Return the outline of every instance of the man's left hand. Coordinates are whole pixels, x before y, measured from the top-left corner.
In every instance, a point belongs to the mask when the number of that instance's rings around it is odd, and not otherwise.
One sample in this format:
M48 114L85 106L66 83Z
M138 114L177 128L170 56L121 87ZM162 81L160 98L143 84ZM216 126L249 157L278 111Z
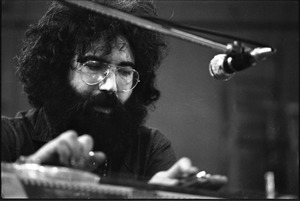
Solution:
M157 184L161 185L174 186L179 184L181 179L189 177L191 175L195 174L199 171L197 167L193 166L191 160L188 158L184 157L180 159L171 167L171 168L165 171L161 171L157 173L150 179L149 184Z

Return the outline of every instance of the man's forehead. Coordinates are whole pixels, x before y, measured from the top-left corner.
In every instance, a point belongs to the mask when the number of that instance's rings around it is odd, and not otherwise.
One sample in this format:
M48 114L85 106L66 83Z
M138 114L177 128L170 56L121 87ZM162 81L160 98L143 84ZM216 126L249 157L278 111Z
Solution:
M125 38L121 37L118 38L116 44L117 42L116 47L119 48L120 51L123 51L129 48L129 44L127 40Z
M95 54L103 53L103 51L107 51L107 42L112 44L109 44L109 47L110 45L112 49L114 48L120 51L124 51L131 48L130 47L128 41L123 37L122 36L118 36L115 40L111 41L104 41L106 40L101 38L91 43L90 48L87 49L87 51L91 51L95 52Z
M129 43L125 37L119 36L112 41L107 41L107 39L103 38L98 39L93 42L80 54L77 56L81 59L86 58L91 56L98 59L102 58L106 62L118 64L125 61L134 63L134 56L130 46Z

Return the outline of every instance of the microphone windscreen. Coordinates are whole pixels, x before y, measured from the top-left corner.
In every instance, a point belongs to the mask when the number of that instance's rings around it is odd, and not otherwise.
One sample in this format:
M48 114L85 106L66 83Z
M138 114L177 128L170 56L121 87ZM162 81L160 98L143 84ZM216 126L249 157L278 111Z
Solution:
M226 81L233 77L236 74L234 73L227 73L224 68L224 62L226 62L227 56L226 54L219 54L215 56L214 57L210 62L209 67L209 69L210 75L215 78L219 80Z

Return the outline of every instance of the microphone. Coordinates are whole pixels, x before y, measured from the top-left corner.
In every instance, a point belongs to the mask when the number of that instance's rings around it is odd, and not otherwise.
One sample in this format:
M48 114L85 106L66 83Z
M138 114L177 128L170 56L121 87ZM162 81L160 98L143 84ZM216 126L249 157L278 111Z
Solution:
M168 20L164 20L154 17L145 17L133 15L102 5L102 1L98 2L98 3L93 0L86 1L80 0L58 0L68 6L73 6L110 17L119 20L132 24L139 27L174 37L194 43L209 47L220 51L227 52L227 54L216 55L211 61L209 65L209 71L212 76L219 80L227 81L234 76L235 72L243 70L256 64L257 61L265 59L266 57L275 53L275 49L268 47L256 48L250 52L248 47L246 52L239 42L235 41L231 44L225 45L199 36L191 33L192 32L199 32L216 36L238 40L254 45L259 45L256 42L227 35L207 30L194 28L169 22ZM264 46L266 45L259 44L260 46ZM190 30L188 32L183 30Z
M211 76L219 80L226 81L230 79L234 76L236 72L241 71L252 66L256 65L257 61L263 60L267 57L275 53L276 51L275 49L268 47L259 47L249 51L244 51L244 48L240 51L232 51L226 54L219 54L215 56L214 57L210 62L209 67L209 71ZM230 46L230 49L232 49L232 46Z

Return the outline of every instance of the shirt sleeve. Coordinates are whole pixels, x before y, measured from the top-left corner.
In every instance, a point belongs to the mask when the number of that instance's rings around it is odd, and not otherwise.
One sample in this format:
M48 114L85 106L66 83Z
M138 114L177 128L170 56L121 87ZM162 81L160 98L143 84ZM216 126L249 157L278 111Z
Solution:
M1 120L1 161L8 162L13 162L18 158L18 154L20 151L20 137L18 136L16 131L12 125L12 123L6 118L2 117Z
M153 130L152 135L153 135L151 149L148 163L148 167L146 171L146 175L150 178L156 173L160 171L163 171L169 169L176 161L177 160L172 146L170 140L169 140L161 133L157 130Z
M22 118L10 118L2 116L1 119L1 161L6 162L14 162L21 156L19 155L24 155L24 156L32 154L34 151L32 141L30 136L28 127L27 125Z

